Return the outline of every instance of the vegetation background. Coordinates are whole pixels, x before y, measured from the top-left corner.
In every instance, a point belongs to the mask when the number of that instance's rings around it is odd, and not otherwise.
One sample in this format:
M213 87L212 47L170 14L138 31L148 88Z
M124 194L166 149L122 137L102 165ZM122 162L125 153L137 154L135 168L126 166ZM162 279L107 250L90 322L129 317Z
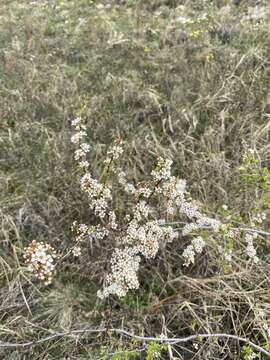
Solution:
M0 284L0 341L21 342L38 339L56 332L103 326L122 327L136 334L154 336L183 336L200 332L224 332L246 337L267 349L266 324L270 325L269 238L259 238L257 248L260 263L253 265L240 255L245 245L239 244L228 270L220 254L220 245L212 241L193 266L184 269L181 254L187 243L183 240L176 241L144 267L140 277L142 288L122 299L113 299L104 303L96 299L96 292L101 286L107 259L102 256L104 250L101 243L89 244L88 250L78 260L70 258L59 266L53 284L47 287L36 282L28 272L23 261L23 249L34 239L50 243L64 254L74 241L70 229L73 220L91 223L91 215L78 184L78 172L75 165L70 141L72 120L83 107L87 122L89 139L92 149L89 157L92 168L99 170L108 145L120 135L128 144L124 159L130 178L136 180L149 173L158 155L174 159L173 173L187 180L191 194L201 202L208 213L223 218L222 205L226 204L231 214L247 224L258 199L256 184L246 186L241 180L238 170L247 147L255 149L264 166L269 166L270 154L270 14L268 1L242 0L189 0L113 0L107 1L69 0L1 0L0 5L0 203ZM0 359L170 359L168 349L154 348L141 350L141 343L108 334L104 336L67 336L24 348L0 348ZM251 349L236 341L211 338L174 346L174 357L179 359L252 359ZM125 212L126 202L119 200L118 208Z

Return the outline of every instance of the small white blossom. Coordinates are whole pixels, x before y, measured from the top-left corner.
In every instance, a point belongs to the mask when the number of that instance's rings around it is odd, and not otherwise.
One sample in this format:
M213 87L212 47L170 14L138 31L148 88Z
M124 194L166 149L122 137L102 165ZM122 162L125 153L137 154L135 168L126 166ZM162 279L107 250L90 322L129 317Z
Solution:
M81 140L87 135L85 131L78 131L78 132L74 134L71 138L71 142L75 144L78 144L80 141Z
M245 236L245 240L247 244L246 251L246 252L248 256L254 263L258 263L259 261L259 259L256 254L256 250L253 243L253 239L257 237L257 234L253 233L254 234L249 233L246 233Z
M75 257L79 257L81 254L81 247L79 246L74 246L72 250L73 256Z
M110 211L109 216L108 224L111 229L116 230L118 226L116 222L116 216L114 211Z
M224 260L229 263L231 263L232 259L232 251L231 249L227 249L224 254Z
M79 165L82 169L83 168L87 169L89 166L89 162L85 160L81 161L80 160Z
M183 236L185 236L198 229L199 229L199 225L196 223L188 223L183 227L182 232Z
M162 180L168 180L171 176L171 169L172 161L168 159L164 159L160 157L158 160L158 163L156 169L151 172L151 174L155 182L159 182Z
M111 148L108 150L106 159L105 159L104 163L109 163L113 160L114 161L118 160L118 159L123 152L122 141L120 140L116 140Z
M142 200L135 206L134 213L134 218L135 218L139 221L143 219L143 218L147 218L149 213L149 207L144 200Z
M73 119L71 123L73 127L78 127L76 126L80 125L81 122L81 118L79 117L77 118L74 119L74 121Z
M202 251L205 245L205 243L204 239L200 236L197 237L192 240L192 244L194 248L195 252L199 254L203 252Z
M178 233L176 231L175 232L171 226L167 226L162 228L163 234L164 237L167 242L171 242L177 238L178 238Z
M118 173L118 180L119 184L123 185L124 186L125 186L127 182L126 177L126 173L124 171L120 170Z
M152 191L150 188L145 186L146 187L139 187L136 191L136 196L138 197L142 196L147 199L151 195Z
M84 153L88 153L90 150L90 145L86 143L82 143L80 146L80 147L83 152Z
M195 255L197 254L201 254L205 246L205 242L203 238L200 236L197 237L192 239L191 244L187 246L188 247L184 250L182 255L184 258L185 259L184 266L188 266L195 261Z
M188 245L185 250L184 250L182 255L184 258L185 259L184 266L188 266L192 263L193 265L195 258L195 253L193 245Z
M75 153L74 157L76 161L79 160L85 156L85 154L81 149L77 149L75 152Z

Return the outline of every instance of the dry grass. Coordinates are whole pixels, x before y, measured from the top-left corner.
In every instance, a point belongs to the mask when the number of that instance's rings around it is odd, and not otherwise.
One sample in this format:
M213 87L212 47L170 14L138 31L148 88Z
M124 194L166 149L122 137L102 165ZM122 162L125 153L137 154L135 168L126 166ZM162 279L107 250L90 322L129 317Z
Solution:
M187 179L192 195L204 204L209 212L216 213L225 202L232 212L246 222L254 204L254 188L244 191L237 172L245 148L254 147L266 165L270 159L270 97L269 93L270 77L270 15L258 23L247 18L247 14L257 14L256 1L145 1L108 1L109 7L100 8L97 2L85 0L67 1L5 1L0 4L0 94L1 100L0 121L0 230L1 250L0 331L1 341L24 341L41 338L55 331L101 326L124 327L138 334L180 336L200 332L225 332L246 337L267 349L267 338L259 312L263 310L270 326L269 239L261 239L257 249L262 262L257 265L248 264L236 251L230 272L225 272L217 244L212 239L207 250L190 269L183 268L181 254L185 244L180 241L163 250L155 260L146 265L141 275L142 288L121 300L113 299L104 304L97 301L96 292L102 281L106 259L102 256L104 244L93 243L79 261L68 260L59 267L55 282L47 288L35 282L27 272L22 259L23 248L33 239L49 242L64 253L72 242L70 226L74 219L89 220L87 205L80 191L70 143L70 121L84 105L92 150L90 157L92 168L98 171L101 165L101 157L112 140L120 135L128 144L125 160L131 178L138 179L148 173L157 154L174 159L174 173ZM111 359L117 350L138 346L112 336L83 336L59 339L24 349L0 349L0 357L5 359ZM175 348L175 357L181 359L244 359L243 348L236 341L198 340L198 350L191 343ZM177 18L184 15L195 19L206 11L209 19L193 23L185 30ZM125 202L119 202L118 207L125 212ZM162 359L169 359L168 352L163 352ZM141 351L139 358L144 359L146 355Z

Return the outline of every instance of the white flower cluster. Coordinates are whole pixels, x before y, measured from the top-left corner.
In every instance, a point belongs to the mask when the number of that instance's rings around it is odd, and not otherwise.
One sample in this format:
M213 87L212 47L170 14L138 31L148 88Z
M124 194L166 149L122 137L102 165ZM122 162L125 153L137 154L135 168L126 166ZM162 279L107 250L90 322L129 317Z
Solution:
M122 153L123 153L122 141L123 140L119 139L118 140L117 139L109 150L108 149L106 160L105 158L104 163L108 164L112 163L117 160L118 160Z
M205 245L205 242L201 236L199 236L197 237L192 240L192 244L196 253L199 254L201 254Z
M71 142L75 144L79 144L82 139L86 136L87 136L87 133L85 131L81 131L81 130L77 132L71 137Z
M126 174L123 170L119 169L118 169L117 173L118 177L118 181L121 186L123 187L125 192L127 193L134 194L136 190L133 184L129 183L128 182L126 178Z
M26 246L25 250L24 257L26 264L28 264L28 270L34 274L34 276L40 280L44 281L44 284L47 285L52 282L52 277L53 271L55 267L54 262L55 257L56 259L56 253L54 249L49 244L45 244L42 242L38 242L34 239L27 248Z
M138 269L139 269L140 257L135 255L132 248L127 247L123 249L116 249L111 259L111 274L107 275L106 282L109 284L102 291L98 291L98 297L103 298L107 297L111 294L121 297L125 296L129 289L136 289L139 287L139 283L137 275Z
M191 243L191 244L187 246L187 247L183 252L182 256L183 256L185 260L184 264L185 266L189 266L192 262L193 265L195 259L195 255L197 254L201 254L205 245L205 242L201 236L199 236L191 240L193 241Z
M75 153L74 157L76 161L80 161L79 164L81 165L82 163L87 164L84 159L85 159L86 154L90 151L90 145L86 144L87 143L82 143L81 145L80 143L80 148L75 151ZM88 167L89 163L87 166Z
M114 211L110 211L109 214L108 221L108 225L110 229L115 230L117 229L118 225L116 221L116 215Z
M132 235L132 242L133 240L134 247L138 253L142 254L146 259L150 259L155 257L159 249L160 243L162 241L170 242L179 235L170 227L164 227L160 225L157 221L149 221L142 225L137 225L133 224L133 232L132 234L128 228L127 239L130 238L130 234Z
M80 147L75 150L75 160L79 160L79 166L84 170L84 174L81 179L81 189L87 193L89 202L90 209L94 211L95 215L103 218L107 215L108 203L111 199L111 190L105 184L101 184L98 180L94 179L88 170L89 163L86 159L86 155L91 150L89 144L82 142L83 138L87 135L85 126L82 122L82 119L79 117L72 121L72 125L75 129L75 134L71 138L71 142ZM120 143L114 145L109 153L113 156L118 157L120 153Z
M98 240L102 239L109 234L109 230L99 225L95 226L88 226L84 224L80 224L76 221L74 221L71 228L72 231L75 235L75 240L76 244L85 242L86 239L93 240Z
M152 192L150 188L147 186L140 186L140 188L139 186L137 190L136 188L135 195L138 198L144 197L142 198L148 199L150 196Z
M166 159L162 159L164 158L160 157L159 156L158 161L156 168L151 172L151 174L155 182L158 183L162 180L168 180L171 176L171 170L172 160Z
M83 242L88 234L89 233L89 229L87 225L85 224L78 224L78 222L76 221L74 221L71 228L72 230L76 235L76 243Z
M79 117L72 121L72 125L75 129L76 130L75 134L71 137L71 142L78 146L78 148L76 149L74 157L76 161L78 161L81 168L86 170L89 166L89 162L86 159L87 154L90 150L90 145L82 141L87 136L86 129L85 125L82 123L82 119Z
M122 243L130 246L126 246L122 249L117 248L113 254L111 261L111 273L106 276L106 285L103 290L98 292L98 296L102 299L111 295L125 296L129 289L137 289L139 286L138 274L139 266L142 256L146 259L154 258L158 252L161 240L171 242L174 238L178 236L171 227L163 227L156 221L147 221L144 225L140 225L135 218L130 223L123 238L120 239Z
M264 220L265 222L266 218L266 213L264 212L260 213L258 213L252 217L251 222L251 226L256 226L256 224L262 224Z
M81 179L81 187L83 191L87 193L89 202L90 209L94 211L95 215L99 216L100 218L104 218L107 213L108 206L109 206L108 202L112 199L111 191L106 185L102 184L91 176L90 172L86 172Z
M81 117L79 117L75 118L74 120L72 120L71 124L77 131L81 131L79 130L83 129L85 130L86 128L84 124L82 124L82 120Z
M157 221L149 221L143 226L139 226L137 230L137 236L133 240L135 249L147 259L154 258L158 252L161 241L168 241L170 242L178 235L170 228L171 231L166 230L166 228L159 225Z
M224 261L228 263L231 263L232 259L232 249L226 249L225 253L224 251L224 255L223 258L224 256Z
M138 221L140 221L148 217L149 213L149 207L143 199L136 204L134 211L134 218Z
M72 250L72 253L74 257L78 257L81 256L81 247L77 245L75 245Z
M253 240L257 238L258 234L256 233L246 233L244 238L247 245L246 250L246 252L248 256L254 263L258 263L259 262L259 258L257 256L256 250L253 243Z
M166 199L166 206L167 214L172 215L178 210L178 214L183 217L192 221L185 224L182 230L182 235L184 236L188 235L197 230L205 228L209 228L215 232L219 231L221 224L218 220L207 217L203 215L199 208L192 199L186 199L186 181L182 179L178 179L171 175L169 171L167 165L166 171L166 175L167 181L161 183L159 187L162 189L158 191L163 193ZM190 244L184 252L186 257L192 259L187 263L193 263L194 259L194 246Z
M157 169L152 174L155 180L163 179L163 181L158 184L157 189L158 192L164 195L166 202L166 208L167 214L172 215L176 212L177 208L180 216L184 216L192 221L191 223L187 223L182 230L182 234L185 236L196 230L207 227L211 228L214 232L218 232L221 225L220 221L205 216L201 212L195 202L189 199L186 199L186 181L182 179L178 179L171 175L171 169L170 171L171 164L170 160L165 160L160 158L158 164Z

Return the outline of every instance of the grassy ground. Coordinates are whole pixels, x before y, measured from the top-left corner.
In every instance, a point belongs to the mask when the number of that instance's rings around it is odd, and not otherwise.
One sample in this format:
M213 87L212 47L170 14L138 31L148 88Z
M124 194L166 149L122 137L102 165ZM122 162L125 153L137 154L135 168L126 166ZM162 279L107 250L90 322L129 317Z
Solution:
M265 326L270 319L269 239L258 239L259 265L252 265L235 252L230 271L224 271L218 245L213 243L191 268L183 269L181 254L186 245L181 239L159 254L157 258L145 266L141 276L141 289L121 300L111 299L110 303L97 301L96 292L101 287L106 259L102 257L102 244L95 244L78 260L68 260L60 266L52 286L46 287L34 281L23 264L23 248L34 239L52 244L64 254L73 241L70 226L75 219L90 222L91 217L80 189L70 141L71 129L70 122L81 108L85 108L91 152L90 159L92 168L98 170L107 147L115 137L120 136L129 144L124 158L131 179L141 179L152 167L156 156L161 155L174 159L173 173L186 179L193 197L199 199L209 213L219 212L223 203L228 205L231 212L246 222L254 206L254 189L244 190L237 171L246 147L255 148L266 167L270 159L269 133L270 101L270 16L266 1L198 1L157 0L139 1L131 0L97 1L83 0L23 1L8 0L0 2L0 204L0 265L0 331L1 341L24 342L67 330L101 326L123 327L137 334L179 336L200 332L225 332L246 337L267 349ZM14 349L0 348L0 359L113 359L113 353L128 349L130 358L132 349L142 345L109 335L73 337L67 336L32 347ZM246 359L248 351L237 341L201 340L176 347L174 355L177 359ZM126 202L119 200L118 206L124 213ZM169 359L168 352L163 350L162 359ZM137 358L146 359L146 352L141 352ZM185 22L184 16L193 22Z

